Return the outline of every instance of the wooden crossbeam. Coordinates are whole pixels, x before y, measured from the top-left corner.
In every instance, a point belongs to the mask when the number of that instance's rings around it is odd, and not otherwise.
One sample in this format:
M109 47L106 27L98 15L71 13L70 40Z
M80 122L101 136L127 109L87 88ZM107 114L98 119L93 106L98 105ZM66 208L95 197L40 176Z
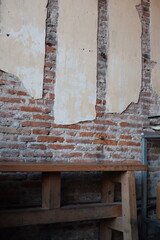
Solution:
M11 227L28 225L39 224L59 223L62 222L69 222L85 220L93 220L111 218L122 216L122 207L120 203L113 203L111 204L92 204L72 206L70 208L69 206L58 209L37 209L17 210L1 211L0 214L0 227Z

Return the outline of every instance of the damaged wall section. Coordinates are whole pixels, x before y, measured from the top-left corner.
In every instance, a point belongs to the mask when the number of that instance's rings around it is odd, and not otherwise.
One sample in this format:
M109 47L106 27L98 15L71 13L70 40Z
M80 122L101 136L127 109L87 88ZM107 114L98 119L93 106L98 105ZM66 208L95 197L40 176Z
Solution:
M64 0L66 1L60 0L59 3L58 39L58 48L56 68L55 104L55 123L62 124L72 124L80 121L93 120L96 115L95 111L96 97L97 53L97 39L98 5L98 0Z
M40 0L22 0L24 1L18 0L1 0L0 9L0 59L1 57L0 65L0 69L4 71L16 75L23 82L24 86L30 95L35 98L42 98L43 80L44 63L45 47L45 34L46 14L47 10L46 7L48 0Z
M107 91L107 112L115 112L120 113L124 111L131 102L138 102L139 95L141 86L141 38L141 23L135 6L139 4L139 0L125 0L121 1L113 0L109 0L108 5L109 27L109 38L108 61L108 68Z

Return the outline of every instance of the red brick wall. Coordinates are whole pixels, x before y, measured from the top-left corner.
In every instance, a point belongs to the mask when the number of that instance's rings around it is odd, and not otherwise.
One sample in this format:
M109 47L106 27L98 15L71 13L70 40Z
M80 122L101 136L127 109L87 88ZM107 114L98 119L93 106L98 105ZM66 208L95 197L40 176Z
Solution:
M105 101L107 81L106 73L107 65L107 29L108 25L107 12L107 0L99 0L99 18L98 41L97 87L96 119L93 121L87 121L72 125L66 126L54 124L54 88L56 79L55 75L56 63L57 36L58 0L53 1L49 0L48 9L46 41L46 52L44 70L43 99L35 100L30 97L21 83L16 77L8 73L0 72L0 161L14 160L19 161L40 161L47 160L56 161L75 162L82 161L86 162L93 161L117 161L130 160L134 161L141 160L141 133L149 128L149 122L147 117L151 113L156 115L157 107L160 102L159 98L152 90L150 81L151 77L152 62L150 58L150 42L149 29L150 25L149 6L149 0L142 0L142 5L138 7L142 25L142 85L138 103L131 103L129 107L121 114L107 114L105 110ZM4 207L6 204L35 205L40 204L40 175L30 174L32 175L20 174L14 175L2 174L0 178L5 180L1 188L1 192L5 193L10 184L10 179L14 176L9 194L5 198L1 197L0 201ZM99 199L98 186L94 185L94 189L86 187L89 191L89 195L85 189L84 200L82 195L76 195L75 186L71 187L70 183L65 177L64 190L68 186L68 192L64 192L64 197L67 201L92 200L93 195L96 200ZM94 233L85 238L86 239L97 239L97 230L93 222ZM75 233L74 237L69 238L66 232L65 240L66 239L83 239ZM47 237L45 236L41 239L63 239L65 238L58 238ZM98 183L99 176L94 176ZM13 199L9 198L12 194ZM10 239L19 239L14 237ZM6 198L9 202L7 204Z

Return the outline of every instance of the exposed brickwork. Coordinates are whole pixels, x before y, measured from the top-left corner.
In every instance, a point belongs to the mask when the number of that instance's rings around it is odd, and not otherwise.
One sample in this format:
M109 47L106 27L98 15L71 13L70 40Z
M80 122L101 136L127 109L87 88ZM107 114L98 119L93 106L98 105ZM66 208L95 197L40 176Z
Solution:
M107 65L108 33L107 0L99 0L98 56L97 73L97 88L96 117L95 121L88 121L79 123L72 125L60 125L54 124L54 100L55 96L54 89L56 78L55 74L56 64L57 36L58 0L49 0L48 7L46 42L46 52L44 70L43 99L33 100L27 93L20 81L14 76L4 72L0 72L0 160L33 161L40 161L45 160L73 162L86 161L86 162L95 161L97 162L106 160L111 161L125 161L132 160L136 161L141 159L141 133L149 129L148 115L155 114L159 111L160 99L155 92L152 91L151 82L151 72L153 64L150 54L150 37L149 33L150 27L150 15L149 10L150 4L150 0L142 0L142 4L137 7L142 24L142 85L138 103L131 103L129 107L121 114L107 114L105 110L105 103L107 79L106 73ZM21 205L33 205L40 204L40 176L35 175L17 174L12 183L12 188L6 198L0 200L3 203L7 202L13 205L17 202L17 195ZM63 200L66 199L69 201L92 200L93 194L99 200L99 192L97 196L97 186L95 182L94 189L89 190L89 186L83 195L77 197L75 188L69 188L67 194L64 190ZM10 180L13 175L3 174L0 178L7 179L2 188L8 190L7 183L10 184ZM93 234L89 230L89 234L85 239L97 239L97 228L94 228ZM73 238L66 234L65 238L58 238L59 235L53 239L84 239L77 236L75 230ZM41 239L52 239L51 235L47 238L45 234ZM91 192L87 196L87 190ZM64 186L69 186L69 182ZM24 182L24 185L18 182ZM30 193L34 194L32 198ZM94 178L99 180L99 177ZM12 194L12 199L9 198ZM91 227L95 226L94 223Z

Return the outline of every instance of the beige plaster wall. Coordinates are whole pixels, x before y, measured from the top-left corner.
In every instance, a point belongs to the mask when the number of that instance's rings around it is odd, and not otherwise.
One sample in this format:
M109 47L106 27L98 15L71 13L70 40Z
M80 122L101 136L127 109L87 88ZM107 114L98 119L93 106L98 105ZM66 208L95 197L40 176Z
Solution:
M46 12L47 11L46 7L48 0L1 0L0 9L0 69L15 75L22 81L25 87L30 95L35 98L42 98L43 80L44 63L45 45L45 34Z
M141 25L140 21L136 7L140 2L140 0L125 0L121 1L115 0L109 0L108 5L109 27L108 63L107 78L107 112L115 112L120 113L124 111L131 102L136 102L138 101L141 84Z
M59 124L72 124L81 121L94 119L96 115L95 111L96 97L96 85L97 63L97 32L98 10L98 0L59 0L59 10L58 33L58 49L56 67L56 76L55 99L54 113L55 115L55 122Z
M152 72L152 76L151 81L153 89L160 95L160 0L151 0L151 11L150 9L151 17L151 59L156 62L156 64L153 69Z

